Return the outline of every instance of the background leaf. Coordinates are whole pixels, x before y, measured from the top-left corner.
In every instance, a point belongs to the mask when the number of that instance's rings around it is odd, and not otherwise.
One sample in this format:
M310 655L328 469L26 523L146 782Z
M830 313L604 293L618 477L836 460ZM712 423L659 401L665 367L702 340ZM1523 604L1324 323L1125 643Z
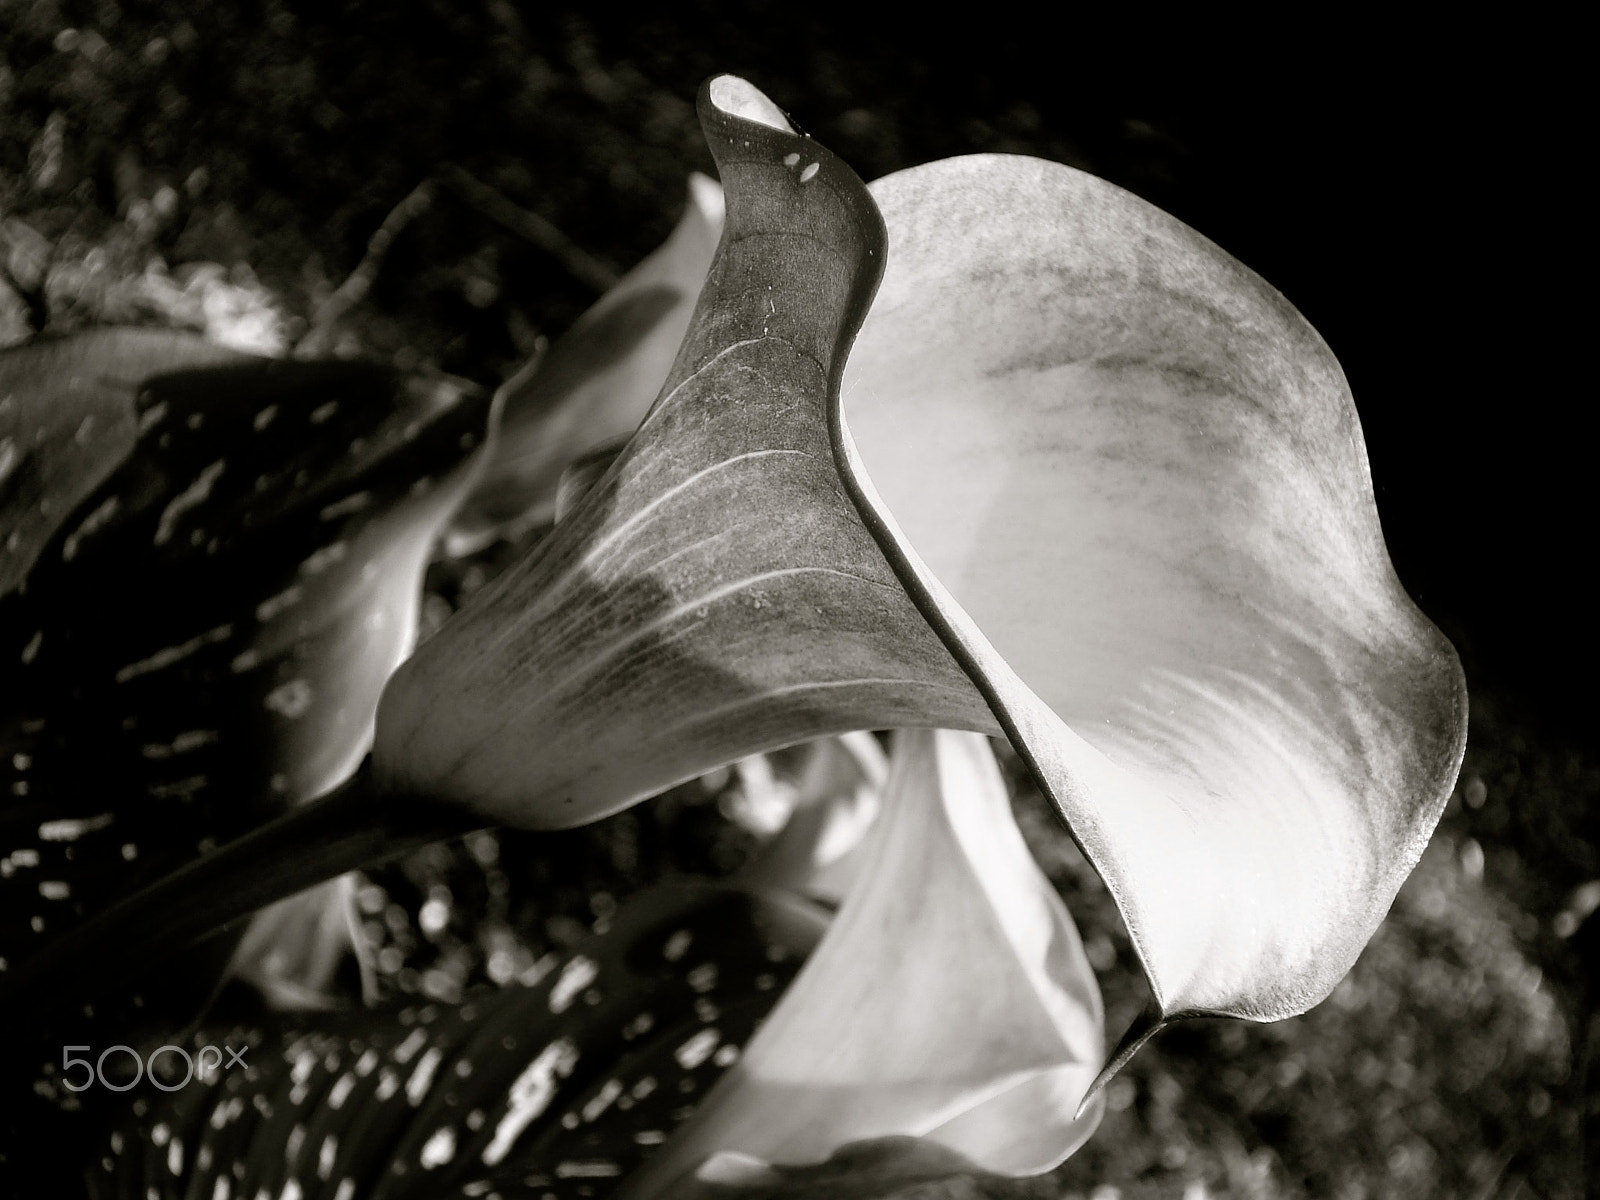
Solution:
M13 989L26 960L88 916L349 775L366 750L378 688L414 639L421 573L438 529L467 480L486 419L487 397L453 383L410 380L362 363L254 363L148 375L131 397L108 389L106 404L131 401L130 426L138 430L112 468L95 467L100 482L57 518L22 586L0 598L0 827L8 849L0 870L0 947ZM133 1027L187 1019L213 986L232 942L214 942L191 970L145 982L111 1002L61 1012L27 1031L40 1042L125 1040ZM97 370L101 379L127 378L152 360L122 358L120 339L92 335L59 344L62 369ZM122 931L115 950L128 960L157 950L148 927ZM61 458L74 430L49 424L40 461ZM103 963L87 951L63 967L83 985ZM51 402L51 386L28 392L24 407ZM37 1095L70 1102L47 1077ZM57 378L33 366L26 377L48 383Z
M171 1194L298 1195L307 1200L401 1200L488 1194L583 1197L626 1175L681 1123L697 1098L723 1073L821 935L826 918L818 907L779 893L680 885L647 891L618 913L612 927L541 967L539 977L450 1006L423 1003L353 1015L308 1030L290 1026L209 1030L200 1041L250 1047L248 1071L218 1071L166 1097L153 1092L150 1112L131 1111L99 1149L88 1175L93 1196L113 1200L145 1194L135 1181L151 1181Z
M242 361L246 357L195 335L159 329L106 328L87 331L68 338L38 340L0 353L0 532L0 597L21 585L48 539L70 512L124 460L137 436L139 409L134 399L142 382L151 375L179 369Z
M656 398L678 352L721 233L724 204L720 185L698 172L690 175L687 208L665 243L629 272L549 348L502 387L503 411L491 462L451 525L450 546L458 553L496 536L514 536L520 528L553 519L558 479L569 464L608 444L631 436Z

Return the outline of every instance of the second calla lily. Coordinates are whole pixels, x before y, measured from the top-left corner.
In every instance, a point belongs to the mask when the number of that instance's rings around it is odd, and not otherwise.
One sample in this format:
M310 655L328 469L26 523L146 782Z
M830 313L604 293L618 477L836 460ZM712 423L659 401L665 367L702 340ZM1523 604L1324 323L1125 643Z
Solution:
M658 1196L667 1184L734 1152L763 1162L820 1163L843 1144L898 1135L923 1138L990 1172L1020 1176L1049 1170L1082 1144L1101 1119L1099 1100L1080 1116L1078 1106L1102 1062L1103 1028L1100 995L1071 918L1053 888L1035 865L1011 817L1007 791L985 737L943 729L899 731L880 815L863 850L860 874L824 939L736 1064L668 1146L629 1182L626 1197Z

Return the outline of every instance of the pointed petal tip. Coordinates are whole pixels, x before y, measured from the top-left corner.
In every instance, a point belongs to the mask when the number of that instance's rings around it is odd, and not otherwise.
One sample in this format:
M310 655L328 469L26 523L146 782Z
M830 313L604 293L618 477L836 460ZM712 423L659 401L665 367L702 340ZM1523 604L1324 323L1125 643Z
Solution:
M1173 1019L1162 1015L1159 1007L1152 1003L1135 1019L1085 1093L1078 1107L1074 1120L1080 1119L1101 1097L1108 1084L1126 1067L1138 1050L1163 1029L1173 1023Z
M766 95L743 78L732 75L719 75L711 79L707 85L710 102L725 114L764 125L781 132L792 134L797 132L781 109Z

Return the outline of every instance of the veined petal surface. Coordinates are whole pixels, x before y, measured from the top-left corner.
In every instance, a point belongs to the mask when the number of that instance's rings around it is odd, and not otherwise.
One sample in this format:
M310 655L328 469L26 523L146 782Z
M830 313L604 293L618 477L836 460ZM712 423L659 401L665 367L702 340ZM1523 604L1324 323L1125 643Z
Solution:
M865 728L922 725L999 730L985 703L905 592L846 492L835 463L830 417L845 353L872 296L883 254L882 225L862 183L831 153L784 125L743 120L730 108L750 85L723 75L702 90L701 113L729 201L723 239L672 374L638 434L532 554L490 584L394 675L381 702L373 762L380 788L437 797L515 825L561 828L590 821L716 766L799 741Z

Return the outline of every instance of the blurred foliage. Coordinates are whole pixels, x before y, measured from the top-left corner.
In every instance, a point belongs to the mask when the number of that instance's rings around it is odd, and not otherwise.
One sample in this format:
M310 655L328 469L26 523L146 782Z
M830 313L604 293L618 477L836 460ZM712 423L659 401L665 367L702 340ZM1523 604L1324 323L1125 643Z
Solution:
M930 158L982 149L1036 154L1095 170L1169 207L1198 162L1182 132L1109 105L1066 115L1031 104L1003 60L968 62L950 87L961 30L924 32L917 43L838 37L830 10L759 4L637 19L498 0L353 0L349 3L0 0L0 346L41 331L114 321L186 326L241 345L285 352L312 330L335 351L498 383L594 300L593 287L471 195L438 183L457 167L609 269L624 270L658 243L679 212L687 171L710 169L691 104L698 80L721 69L747 73L867 178ZM1581 1071L1594 1037L1592 982L1600 896L1600 760L1532 722L1526 697L1478 690L1463 778L1434 842L1359 964L1328 1002L1301 1018L1269 1026L1196 1021L1160 1036L1110 1088L1110 1113L1094 1141L1053 1176L1005 1188L1005 1196L1094 1200L1227 1197L1575 1197L1581 1194L1581 1123L1598 1109ZM620 897L675 872L730 873L755 843L722 815L729 779L696 782L590 829L558 834L485 833L373 874L357 897L385 989L451 999L476 981L503 983L606 919ZM1138 967L1108 895L1016 772L1023 829L1079 921L1118 1033L1144 1003ZM427 619L436 623L515 551L506 545L432 574ZM384 220L430 180L423 202L404 209L363 299L328 326L329 299L361 261ZM927 1200L992 1194L971 1183L907 1192Z

